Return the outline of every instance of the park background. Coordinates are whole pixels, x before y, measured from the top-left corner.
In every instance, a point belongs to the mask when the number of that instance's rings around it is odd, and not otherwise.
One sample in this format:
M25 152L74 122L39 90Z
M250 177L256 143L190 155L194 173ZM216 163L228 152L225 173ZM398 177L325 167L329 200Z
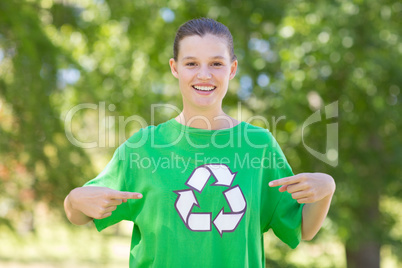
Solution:
M158 124L177 115L174 110L156 109L151 115L151 104L169 104L182 107L177 81L170 73L168 61L172 56L174 33L183 22L196 17L211 17L225 24L231 29L239 62L239 70L224 101L224 110L235 118L240 113L244 120L256 116L252 123L264 126L262 119L285 118L277 123L274 133L295 173L308 172L323 172L331 174L336 180L337 188L329 215L322 229L313 241L303 243L295 250L291 250L268 231L265 238L267 267L402 267L402 194L401 175L402 152L401 117L402 53L401 30L402 4L398 1L355 0L313 1L169 0L1 0L0 5L0 267L127 267L130 237L130 223L124 222L98 234L92 223L78 227L70 224L64 216L63 200L70 190L93 178L110 159L116 147L142 126L136 121L121 125L120 119L138 115L148 124ZM326 152L327 124L338 124L338 148L326 154L327 163L316 158L307 150L305 144L319 152ZM70 110L82 104L96 105L96 109L83 109L75 112L71 128L66 129L65 120ZM323 120L310 126L301 136L304 120L321 109ZM335 102L338 108L338 117L325 119L324 106ZM77 146L68 139L69 135L85 143L96 142L96 146ZM174 246L174 241L166 241L166 246Z

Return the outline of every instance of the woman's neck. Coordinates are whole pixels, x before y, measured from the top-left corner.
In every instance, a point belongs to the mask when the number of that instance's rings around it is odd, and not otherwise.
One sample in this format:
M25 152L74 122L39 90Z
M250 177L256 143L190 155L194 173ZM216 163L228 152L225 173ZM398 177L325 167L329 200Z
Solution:
M203 129L209 129L214 130L231 128L240 123L237 120L224 113L222 109L213 109L197 110L197 111L186 109L184 107L182 112L175 118L178 123L191 127Z

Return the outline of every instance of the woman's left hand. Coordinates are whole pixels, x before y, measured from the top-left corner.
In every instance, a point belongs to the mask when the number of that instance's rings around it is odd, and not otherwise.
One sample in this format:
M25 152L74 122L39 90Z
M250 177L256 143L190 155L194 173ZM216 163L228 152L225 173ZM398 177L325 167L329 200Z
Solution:
M330 175L322 173L301 173L296 175L272 181L269 184L270 187L274 187L281 186L278 191L283 192L287 191L291 194L293 199L297 200L298 203L313 203L317 201L321 200L327 197L332 197L335 190L335 184L334 180Z

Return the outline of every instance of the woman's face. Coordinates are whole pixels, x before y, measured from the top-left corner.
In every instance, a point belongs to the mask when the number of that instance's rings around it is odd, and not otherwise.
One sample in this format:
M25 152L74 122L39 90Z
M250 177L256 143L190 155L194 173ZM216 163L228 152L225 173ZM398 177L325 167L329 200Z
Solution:
M183 109L193 109L197 110L207 108L217 108L221 109L222 101L227 91L229 81L235 76L237 67L237 61L232 62L226 40L211 34L208 34L202 37L195 35L186 37L180 41L177 61L170 59L170 65L172 73L175 77L179 79L179 84L183 99Z

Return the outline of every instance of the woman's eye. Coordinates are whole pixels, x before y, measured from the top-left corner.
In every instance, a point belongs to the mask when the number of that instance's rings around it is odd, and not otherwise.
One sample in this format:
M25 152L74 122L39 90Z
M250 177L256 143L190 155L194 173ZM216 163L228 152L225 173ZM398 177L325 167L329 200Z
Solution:
M213 66L214 66L218 67L223 65L223 64L219 62L215 62L214 64L213 62Z
M190 63L186 63L186 66L190 66L191 67L196 66L196 63L192 62L188 62Z

